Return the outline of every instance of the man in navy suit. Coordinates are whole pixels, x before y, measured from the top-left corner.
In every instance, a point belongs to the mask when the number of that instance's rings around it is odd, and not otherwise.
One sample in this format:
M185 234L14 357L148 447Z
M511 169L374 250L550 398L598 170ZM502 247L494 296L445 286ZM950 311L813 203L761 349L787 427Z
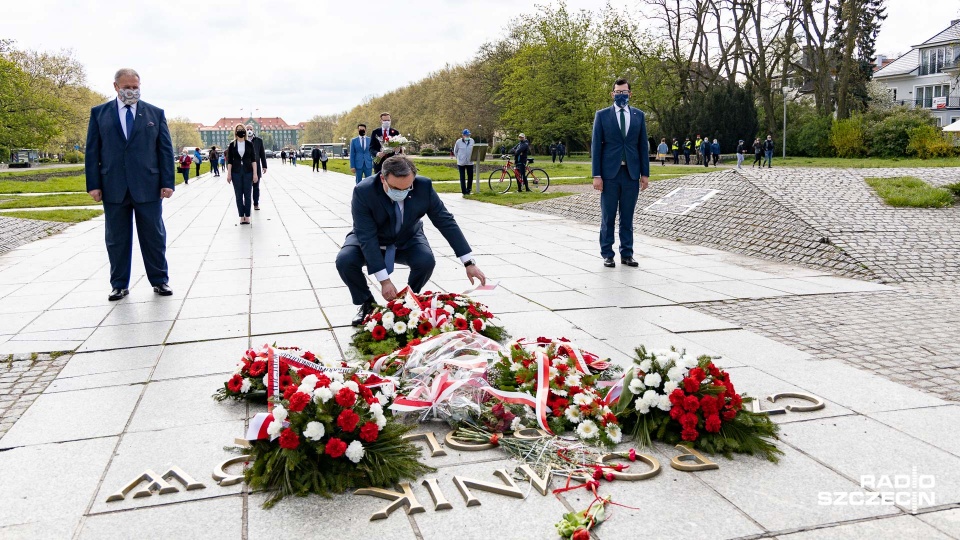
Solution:
M369 151L371 140L369 136L366 136L366 125L361 123L357 127L359 135L351 140L349 151L349 156L351 172L356 174L356 183L358 184L365 178L370 175L373 164L373 158Z
M174 156L171 138L163 110L140 100L140 78L136 71L125 68L116 72L114 85L118 98L91 109L86 145L85 170L87 190L95 202L103 202L105 217L105 240L111 267L110 278L112 290L108 298L112 302L127 296L131 270L132 238L134 219L147 277L157 294L164 296L173 295L168 283L168 271L165 256L165 228L162 217L162 199L171 197L174 191Z
M595 189L601 191L601 218L600 241L601 253L606 267L615 267L613 245L617 211L620 215L619 234L621 263L633 267L639 266L633 257L633 217L640 190L647 189L649 182L649 149L644 111L629 107L630 85L626 79L619 79L615 82L612 94L614 106L597 111L594 122L591 147L593 184Z
M408 284L412 291L420 292L431 276L435 266L435 258L423 230L422 217L426 215L443 236L462 262L471 283L476 279L485 285L485 276L476 265L469 245L452 214L447 210L427 178L416 175L416 165L405 156L399 155L384 159L380 172L361 181L354 189L352 200L353 229L348 235L335 261L341 278L349 289L354 304L361 306L352 324L357 327L372 310L374 300L363 272L364 264L380 284L382 297L389 302L397 297L397 289L390 278L396 262L406 264L410 269Z

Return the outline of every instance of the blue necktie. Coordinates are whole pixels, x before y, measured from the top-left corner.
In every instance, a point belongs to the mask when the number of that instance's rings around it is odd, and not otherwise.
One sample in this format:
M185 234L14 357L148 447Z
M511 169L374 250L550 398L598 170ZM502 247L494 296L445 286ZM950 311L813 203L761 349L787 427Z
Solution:
M128 141L132 133L134 122L134 116L130 105L125 105L126 113L125 112L126 131Z
M386 269L388 274L392 274L395 266L396 245L395 243L386 247L385 256L384 255ZM394 202L394 210L396 218L395 234L398 234L401 228L402 222L402 213L398 202Z

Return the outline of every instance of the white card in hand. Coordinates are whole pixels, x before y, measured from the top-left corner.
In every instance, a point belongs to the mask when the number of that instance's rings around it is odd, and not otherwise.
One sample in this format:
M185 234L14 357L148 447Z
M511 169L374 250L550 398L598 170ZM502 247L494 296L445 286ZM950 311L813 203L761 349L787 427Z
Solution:
M486 285L479 285L473 288L467 290L462 293L463 295L472 296L480 296L493 294L493 293L498 286L500 281L494 281L488 280Z

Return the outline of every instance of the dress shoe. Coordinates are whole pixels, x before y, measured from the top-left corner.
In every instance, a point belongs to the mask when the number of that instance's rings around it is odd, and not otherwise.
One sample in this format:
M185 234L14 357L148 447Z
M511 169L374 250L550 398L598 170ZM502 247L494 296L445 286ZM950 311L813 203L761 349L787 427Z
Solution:
M621 263L627 266L632 267L638 267L638 262L637 262L632 258L634 257L621 257Z
M605 257L603 263L605 267L614 268L616 265L613 258L611 257Z
M373 301L367 301L360 306L356 315L351 322L351 326L359 326L363 324L364 320L373 310Z
M157 285L153 287L155 293L161 296L171 296L173 293L172 289L168 285L164 283L164 284Z
M121 299L129 294L129 290L126 288L114 288L110 293L108 297L108 301L116 301Z
M260 209L258 205L256 206L254 206L254 210L259 211Z

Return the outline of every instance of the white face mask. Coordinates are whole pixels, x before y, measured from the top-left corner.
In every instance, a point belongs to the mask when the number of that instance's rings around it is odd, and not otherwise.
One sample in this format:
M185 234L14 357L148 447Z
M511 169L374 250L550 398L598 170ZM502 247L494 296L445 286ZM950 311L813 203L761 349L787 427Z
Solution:
M385 134L389 131L391 124L392 123L388 120L389 121L383 121L382 124L382 130L383 130Z
M130 106L135 105L139 101L140 97L140 89L118 89L118 96L123 103Z
M248 139L253 137L254 133L253 130L249 129L246 131L247 137Z

